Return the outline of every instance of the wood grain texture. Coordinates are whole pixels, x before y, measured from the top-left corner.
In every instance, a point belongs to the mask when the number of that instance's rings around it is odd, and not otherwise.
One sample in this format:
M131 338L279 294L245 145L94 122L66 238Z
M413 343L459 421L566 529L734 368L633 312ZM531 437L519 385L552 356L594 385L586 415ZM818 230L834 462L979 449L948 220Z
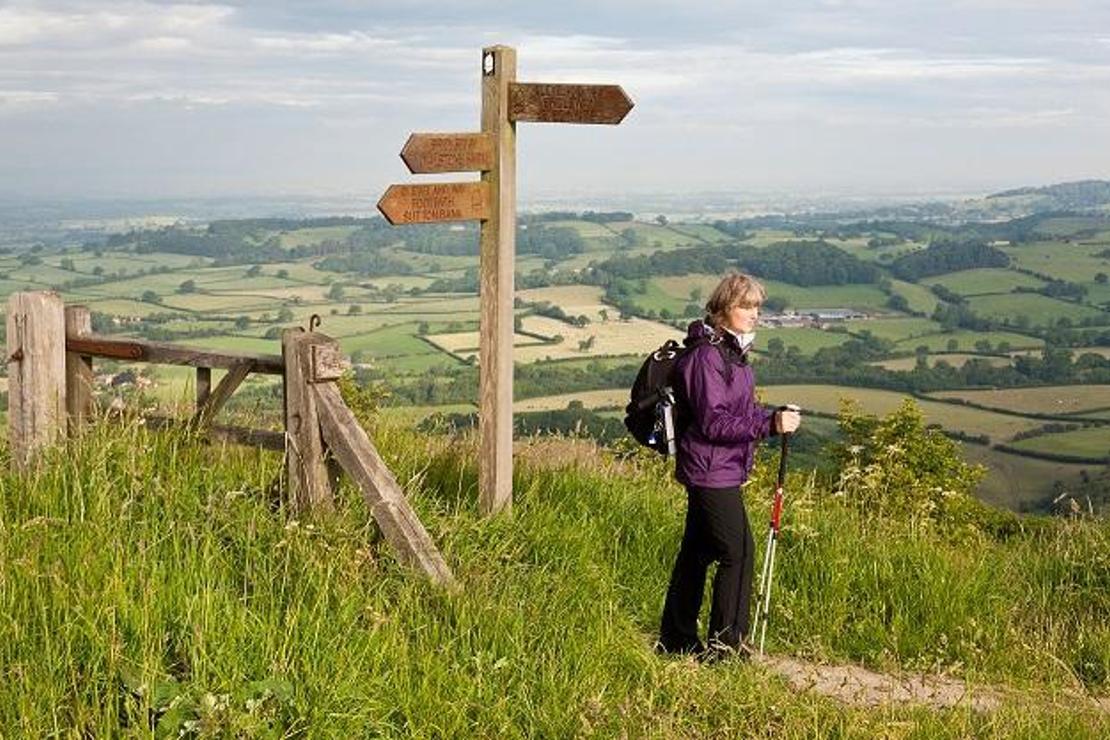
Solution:
M403 148L400 155L411 173L417 174L482 171L491 169L494 161L494 140L488 133L413 133L409 138Z
M492 55L492 70L482 75L482 131L492 136L495 143L494 167L482 174L482 181L489 187L492 207L489 219L481 222L479 279L480 307L479 370L479 509L486 516L511 509L512 493L512 453L513 317L516 207L516 130L509 116L509 87L516 78L516 51L508 47L496 46L483 50L483 65Z
M92 358L72 352L66 352L66 401L69 433L76 435L94 414L94 378ZM91 311L85 306L65 306L65 325L66 337L82 337L91 334Z
M194 427L207 426L253 369L253 363L249 361L243 361L228 371L221 380L214 391L210 393L203 404L198 407L191 422Z
M321 507L331 509L333 505L333 491L324 460L324 448L321 436L315 398L309 391L309 381L312 344L334 342L324 335L286 328L282 335L283 355L285 359L284 391L287 444L286 465L289 501L294 512L299 515Z
M311 387L319 414L322 432L330 452L359 487L376 523L402 563L421 571L436 584L453 585L453 576L442 556L415 513L397 482L366 433L343 400L335 383L322 383Z
M212 377L211 368L205 367L196 367L196 409L199 411L205 404L211 392L211 387Z
M633 103L619 85L554 84L542 83L515 83L510 85L509 120L516 121L585 124L619 124L633 107Z
M490 216L490 190L481 182L455 183L401 184L391 185L377 204L378 209L391 225L486 219Z
M65 350L88 356L163 364L230 369L244 361L251 361L254 365L254 372L281 375L284 371L284 361L280 355L238 353L224 351L216 352L175 344L132 339L113 338L93 335L87 337L66 339Z
M39 450L58 441L66 429L66 351L64 302L55 291L13 293L9 298L7 317L7 349L8 357L10 450L13 464L18 471L28 468Z

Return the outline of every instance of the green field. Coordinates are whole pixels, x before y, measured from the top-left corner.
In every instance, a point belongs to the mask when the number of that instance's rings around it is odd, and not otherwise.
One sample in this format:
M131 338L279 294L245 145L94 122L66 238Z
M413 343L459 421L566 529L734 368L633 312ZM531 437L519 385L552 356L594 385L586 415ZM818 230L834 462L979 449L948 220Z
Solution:
M987 294L1008 293L1019 287L1038 288L1044 285L1044 281L1028 275L1004 268L983 268L960 271L924 279L920 282L925 286L940 285L959 295L970 296Z
M899 350L914 350L919 346L926 346L930 352L949 351L948 343L954 340L956 345L953 351L970 352L976 350L975 343L988 340L992 347L997 347L1000 342L1008 343L1011 349L1038 349L1044 346L1044 341L1038 338L1007 332L976 332L962 330L902 340L898 345Z
M1072 414L1090 410L1110 408L1110 385L1099 385L1087 384L991 390L976 390L942 391L929 394L935 398L951 398L968 400L979 405L1018 412L1049 414Z
M866 331L879 338L898 342L938 333L942 327L937 322L923 318L898 318L894 319L879 319L857 320L845 322L845 326L852 332L858 334Z
M300 246L312 245L327 241L343 241L361 227L348 224L340 226L316 227L303 228L288 232L281 232L279 236L282 248L290 249Z
M983 360L996 367L1004 367L1012 363L1008 357L962 353L939 353L927 355L926 361L930 367L935 367L938 363L943 362L955 367L961 367L969 361L974 360ZM909 371L915 369L917 362L917 357L902 357L886 360L871 363L894 371Z
M788 308L797 309L830 308L850 308L875 311L882 310L888 298L875 285L865 284L852 285L803 287L772 280L760 280L770 297L785 298L788 302ZM662 306L678 312L688 303L691 290L700 288L703 302L721 280L720 275L689 275L683 276L654 278L648 281L648 296L634 295L634 302L644 307L659 310Z
M479 516L474 442L417 435L382 420L372 431L382 456L456 580L457 588L437 587L402 565L357 492L345 483L327 516L292 516L270 492L285 468L280 454L198 443L181 435L152 434L140 425L103 426L53 455L33 474L0 476L0 588L5 618L0 620L0 727L11 737L571 737L746 738L750 737L1105 738L1110 721L1096 701L1110 685L1110 632L1105 619L1106 522L1020 519L965 503L964 513L922 519L861 507L808 476L790 475L765 661L725 661L713 666L653 653L662 599L681 537L684 499L663 465L620 461L594 452L568 461L550 444L514 470L513 516ZM960 679L951 709L911 705L875 690L881 703L853 697L861 666L883 684ZM774 467L763 462L745 492L754 532L766 531ZM976 710L968 700L994 695L995 707Z
M987 472L976 493L981 500L998 507L1013 510L1043 510L1054 496L1054 484L1057 480L1067 486L1079 482L1084 470L1090 471L1090 466L1041 460L1003 452L975 444L962 444L962 454L967 461L985 466Z
M828 385L770 385L760 389L765 402L777 405L793 402L806 408L827 413L838 413L844 399L858 402L863 411L870 414L885 415L898 408L908 396L891 391ZM928 422L939 424L947 430L960 431L975 435L988 435L993 443L1010 439L1015 434L1040 426L1042 421L944 403L917 400Z
M803 354L812 354L820 349L838 346L852 338L847 334L806 327L788 328L782 328L760 327L757 332L755 348L756 352L765 352L771 340L776 338L781 340L786 348L796 345Z
M1084 305L1080 305L1037 294L1022 294L973 296L967 300L971 310L978 315L999 320L1009 320L1016 325L1024 315L1034 326L1053 325L1061 319L1067 319L1076 324L1086 318L1096 318L1106 316L1105 312Z
M897 280L892 280L892 288L895 293L905 298L910 310L929 316L933 314L940 301L930 290L918 284Z
M1080 283L1090 283L1098 272L1110 273L1110 258L1093 256L1106 249L1105 246L1058 242L1037 242L1032 244L1004 248L1018 266L1062 280Z
M1072 431L1042 435L1014 442L1010 445L1019 449L1041 452L1079 456L1100 459L1110 459L1110 428L1103 426Z

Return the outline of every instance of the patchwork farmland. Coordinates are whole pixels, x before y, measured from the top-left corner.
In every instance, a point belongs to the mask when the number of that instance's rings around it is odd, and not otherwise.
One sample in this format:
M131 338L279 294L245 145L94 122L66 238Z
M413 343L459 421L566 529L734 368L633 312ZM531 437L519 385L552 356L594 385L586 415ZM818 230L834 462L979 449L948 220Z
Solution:
M521 228L530 234L517 260L514 353L520 379L516 412L559 411L573 401L611 417L627 402L628 383L644 355L670 339L681 339L686 324L697 317L724 269L745 269L750 258L768 291L768 309L757 339L757 372L768 378L800 376L808 380L764 387L767 402L794 401L821 413L835 413L843 396L857 400L868 413L887 413L908 396L906 392L819 380L893 372L883 383L934 373L920 382L957 384L917 398L928 419L949 433L984 439L1035 455L1062 445L1094 461L1104 427L1042 434L1043 414L1074 414L1083 424L1110 421L1104 384L1040 383L1039 389L962 387L953 374L990 371L1002 374L1036 361L1066 333L1088 332L1093 339L1107 322L1106 245L1073 240L1066 229L1090 232L1091 221L1047 219L1046 234L999 248L1011 261L1008 267L971 267L918 278L900 273L899 260L929 251L929 234L900 235L885 228L848 234L806 225L745 227L706 222L666 223L615 214L524 216ZM387 413L414 421L432 414L472 411L479 338L475 231L468 226L390 229L374 219L271 220L218 222L209 230L171 224L109 235L98 242L17 248L0 255L0 291L60 289L66 301L90 306L98 332L146 337L217 349L278 353L281 328L319 320L323 331L337 338L362 378L386 388ZM1003 479L1014 485L1013 502L1044 501L1052 484L1077 478L1081 467L1064 465L1045 478L1051 462L1022 458L1039 473L1008 478L993 472L984 489L1002 501ZM146 376L142 392L164 403L192 394L189 373L103 363L105 379L129 370ZM1016 454L970 444L977 456L995 460L992 470L1014 469ZM1067 356L1107 358L1110 347L1075 340ZM205 254L209 234L233 234L231 254ZM249 399L280 392L273 384L251 382ZM796 257L810 249L824 256L815 260ZM834 272L820 272L830 260L839 264ZM1080 372L1098 371L1089 360Z

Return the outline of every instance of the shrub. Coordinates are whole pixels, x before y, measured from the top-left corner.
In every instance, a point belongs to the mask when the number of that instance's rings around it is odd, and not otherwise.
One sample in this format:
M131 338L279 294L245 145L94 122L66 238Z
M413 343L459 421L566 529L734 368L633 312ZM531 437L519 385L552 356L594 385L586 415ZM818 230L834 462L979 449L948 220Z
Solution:
M982 466L969 464L962 459L957 444L938 430L925 427L923 415L916 403L907 399L900 408L882 419L862 414L855 402L847 402L837 418L844 441L833 450L841 471L833 491L835 495L879 518L907 518L917 525L978 529L983 520L983 507L971 495L986 471Z

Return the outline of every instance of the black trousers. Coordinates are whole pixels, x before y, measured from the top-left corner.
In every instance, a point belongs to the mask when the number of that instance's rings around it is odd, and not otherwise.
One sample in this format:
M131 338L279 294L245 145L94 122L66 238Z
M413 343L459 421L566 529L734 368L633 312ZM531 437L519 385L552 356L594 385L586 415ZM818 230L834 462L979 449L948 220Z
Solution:
M697 628L697 619L701 606L708 567L715 560L718 564L714 581L708 637L711 644L715 641L734 647L748 634L750 623L750 607L755 557L754 542L743 501L738 488L708 489L687 486L688 502L684 533L667 592L660 630L660 645L667 651L695 651L701 648Z

